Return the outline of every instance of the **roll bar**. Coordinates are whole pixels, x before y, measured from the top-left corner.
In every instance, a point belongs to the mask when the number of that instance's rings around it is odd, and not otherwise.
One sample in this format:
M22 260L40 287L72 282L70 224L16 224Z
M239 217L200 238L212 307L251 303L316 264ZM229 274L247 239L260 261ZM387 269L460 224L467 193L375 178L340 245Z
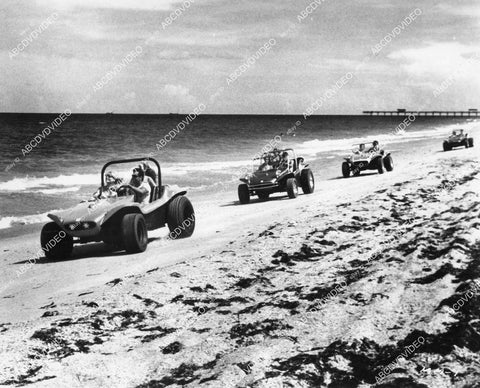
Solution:
M155 182L159 188L160 186L161 188L161 168L159 163L156 159L149 157L146 157L142 158L134 158L128 159L114 160L109 162L104 165L101 171L101 185L100 189L102 193L103 189L104 185L105 187L105 182L104 178L105 176L105 172L109 166L113 165L114 164L122 164L140 162L150 161L151 162L157 167L157 182Z

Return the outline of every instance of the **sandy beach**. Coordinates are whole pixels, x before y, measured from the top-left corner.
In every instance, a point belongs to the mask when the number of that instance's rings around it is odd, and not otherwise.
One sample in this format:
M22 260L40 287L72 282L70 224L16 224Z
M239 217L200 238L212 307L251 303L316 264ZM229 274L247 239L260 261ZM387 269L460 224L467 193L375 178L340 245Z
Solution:
M479 293L480 281L480 193L478 148L441 152L438 142L425 141L403 146L402 155L394 155L395 170L388 174L366 173L351 179L339 178L341 169L315 172L317 187L315 193L291 200L279 195L268 201L239 206L234 192L218 192L195 206L197 223L193 238L175 241L166 239L167 230L153 233L146 253L135 255L108 252L101 243L76 248L72 259L52 263L41 257L34 265L25 264L38 250L38 232L3 240L0 251L1 283L0 333L2 346L0 385L43 387L368 387L473 387L480 379Z

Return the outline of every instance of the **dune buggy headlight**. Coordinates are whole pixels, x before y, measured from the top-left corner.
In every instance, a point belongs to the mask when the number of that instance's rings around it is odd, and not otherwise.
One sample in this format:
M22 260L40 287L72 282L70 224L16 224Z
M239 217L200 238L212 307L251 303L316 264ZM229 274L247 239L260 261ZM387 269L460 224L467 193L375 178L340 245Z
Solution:
M75 231L88 230L96 227L96 223L94 222L89 221L85 221L83 222L79 222L71 223L66 225L66 228L71 231Z

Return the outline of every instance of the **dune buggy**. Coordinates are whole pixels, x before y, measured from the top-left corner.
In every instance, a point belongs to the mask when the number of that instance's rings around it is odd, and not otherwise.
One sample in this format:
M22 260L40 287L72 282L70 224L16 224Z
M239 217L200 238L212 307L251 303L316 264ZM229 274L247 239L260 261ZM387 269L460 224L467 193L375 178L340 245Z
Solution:
M105 164L101 171L101 186L91 199L82 202L70 209L53 214L47 214L52 221L43 226L41 233L41 246L47 258L52 259L60 259L68 257L72 252L74 244L80 244L102 241L117 250L123 249L128 253L136 253L145 251L148 243L148 231L163 227L168 224L172 238L182 238L192 236L195 226L195 216L193 206L185 195L186 191L176 192L170 189L168 185L162 185L160 164L157 160L149 157L111 161ZM151 162L156 168L156 180L152 186L150 197L144 200L142 204L136 202L133 193L121 186L126 180L118 178L113 179L110 171L106 173L107 169L113 166L145 162Z
M372 143L369 144L369 148L365 148L367 144L364 143L354 146L350 155L344 158L345 160L342 164L342 175L346 178L352 174L357 177L362 171L369 170L377 170L379 174L383 174L384 170L391 171L393 170L393 160L390 153L385 153L385 151L374 147Z
M451 135L443 142L443 151L450 151L455 147L459 147L464 146L465 148L474 147L474 139L470 137L469 139L467 132L466 134L462 128L457 130L453 130Z
M281 192L286 192L289 198L296 198L298 195L298 187L300 186L305 194L310 194L314 192L315 186L313 172L308 168L308 164L304 164L304 157L297 157L294 150L290 148L282 150L276 149L270 152L265 153L253 160L253 171L245 177L240 179L243 183L238 186L238 197L241 204L246 204L250 202L250 197L256 195L261 200L267 200L272 193Z

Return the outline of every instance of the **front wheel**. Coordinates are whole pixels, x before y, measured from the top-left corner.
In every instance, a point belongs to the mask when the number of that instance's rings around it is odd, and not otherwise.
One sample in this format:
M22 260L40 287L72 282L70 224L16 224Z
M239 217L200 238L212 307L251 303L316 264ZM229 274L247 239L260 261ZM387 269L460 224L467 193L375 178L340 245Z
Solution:
M238 187L238 194L239 202L242 204L248 204L250 201L250 195L249 191L248 186L247 184L240 184Z
M348 162L343 162L342 165L342 174L344 178L348 178L350 175L350 167Z
M143 214L133 213L124 215L121 224L121 233L125 249L127 253L137 253L145 251L147 247L148 243L148 234L145 220Z
M67 258L69 257L73 249L73 238L64 232L55 222L52 222L45 224L41 231L41 238L40 236L41 247L44 252L46 257L51 260L55 260Z
M297 197L298 195L298 186L295 178L289 178L286 183L287 191L289 198L293 199Z
M449 144L446 142L443 143L443 148L444 152L449 151L450 149Z
M311 170L307 168L302 170L300 179L301 183L302 191L306 194L310 194L314 192L315 185L314 178L313 174Z
M464 144L465 148L469 148L469 143L468 139L465 139Z
M189 199L183 196L178 196L171 201L168 207L167 221L170 232L170 237L173 239L177 239L189 237L193 234L195 227L195 215L193 207Z
M385 168L388 172L392 171L394 166L393 164L393 160L391 156L392 155L387 155L383 160L383 161Z

